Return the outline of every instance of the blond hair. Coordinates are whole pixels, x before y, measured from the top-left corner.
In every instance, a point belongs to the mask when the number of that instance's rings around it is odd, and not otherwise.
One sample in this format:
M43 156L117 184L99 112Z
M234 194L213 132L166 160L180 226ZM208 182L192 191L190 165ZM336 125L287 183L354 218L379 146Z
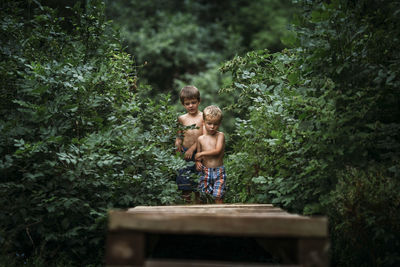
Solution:
M195 86L189 85L182 88L179 95L181 103L184 104L184 100L187 99L191 99L196 98L199 102L200 100L200 93L198 89Z
M222 113L221 109L217 106L213 105L209 106L207 106L203 111L203 120L206 120L206 118L217 119L219 121L223 120L222 119Z

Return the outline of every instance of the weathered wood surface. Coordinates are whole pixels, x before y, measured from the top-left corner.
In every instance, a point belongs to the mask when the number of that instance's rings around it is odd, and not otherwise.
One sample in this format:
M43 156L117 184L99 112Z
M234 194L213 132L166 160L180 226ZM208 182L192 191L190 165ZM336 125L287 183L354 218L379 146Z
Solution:
M270 265L260 264L249 263L227 262L204 261L192 261L186 260L182 261L172 260L150 260L146 262L144 267L267 267L300 267L300 265L274 265L268 264Z
M203 205L181 206L152 206L147 207L141 206L136 207L127 211L110 211L109 230L126 229L134 229L140 231L147 231L163 233L202 234L240 235L261 237L265 236L294 237L326 237L328 233L327 220L325 217L306 217L288 213L271 205L248 205L227 204L223 205Z
M106 266L113 266L246 266L274 266L266 264L253 262L238 263L203 261L184 259L159 259L152 258L146 259L146 248L153 247L154 240L158 240L157 236L170 235L174 236L187 235L204 236L206 241L211 236L241 238L252 238L267 252L279 258L282 266L329 266L329 258L328 222L326 217L310 217L291 214L269 204L226 204L222 205L195 205L173 206L140 206L123 211L113 210L109 212L109 219L106 255ZM189 247L194 244L188 244Z

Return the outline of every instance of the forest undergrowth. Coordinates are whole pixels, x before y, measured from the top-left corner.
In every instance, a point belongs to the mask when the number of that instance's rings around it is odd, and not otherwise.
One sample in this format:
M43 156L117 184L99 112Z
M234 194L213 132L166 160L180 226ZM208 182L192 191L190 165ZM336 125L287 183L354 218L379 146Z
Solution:
M175 180L176 170L188 164L174 151L173 143L178 129L176 122L177 109L170 91L163 92L141 82L135 55L127 53L121 37L107 18L103 1L77 2L68 8L52 1L1 1L0 16L1 57L0 70L1 93L0 120L0 261L10 266L103 266L107 210L146 205L165 205L181 203ZM225 76L219 97L223 110L233 115L225 159L228 176L226 203L272 203L289 211L307 215L325 215L329 218L332 266L397 266L400 262L400 196L400 91L400 19L400 4L394 1L360 1L334 0L330 1L294 1L299 9L293 20L292 33L281 38L287 48L279 52L259 49L233 56L221 65L220 70ZM174 83L179 84L201 78L189 74L177 77ZM198 71L216 78L215 67ZM251 44L259 48L261 38ZM211 94L204 99L214 99Z

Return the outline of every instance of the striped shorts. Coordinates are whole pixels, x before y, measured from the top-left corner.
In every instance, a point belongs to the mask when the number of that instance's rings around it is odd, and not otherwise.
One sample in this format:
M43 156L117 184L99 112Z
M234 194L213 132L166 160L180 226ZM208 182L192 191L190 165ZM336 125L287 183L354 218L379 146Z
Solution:
M225 167L223 166L218 167L214 168L208 168L203 166L201 175L199 183L199 191L205 193L210 194L215 198L221 198L224 196L225 192L225 188L226 176Z

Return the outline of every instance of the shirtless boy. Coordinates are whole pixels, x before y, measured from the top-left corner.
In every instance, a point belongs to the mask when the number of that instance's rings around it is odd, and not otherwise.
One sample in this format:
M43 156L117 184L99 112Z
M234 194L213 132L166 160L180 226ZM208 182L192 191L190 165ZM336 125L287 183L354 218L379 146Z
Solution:
M221 204L223 203L223 197L225 193L225 187L226 175L225 168L223 165L223 161L225 145L225 138L223 132L218 131L222 118L222 111L216 106L208 106L203 111L203 117L205 129L205 133L198 138L197 143L197 154L195 155L196 165L196 169L202 173L199 183L199 190L204 193L212 195L216 203Z
M195 86L184 86L180 92L180 100L187 112L187 113L178 117L178 121L181 125L186 126L195 125L196 129L191 129L183 131L183 138L177 137L175 142L176 150L180 152L184 153L184 159L187 161L194 161L194 158L197 146L197 138L203 134L203 117L202 112L198 110L200 102L200 92ZM191 202L191 193L197 191L197 183L190 178L193 174L197 174L195 165L179 170L176 180L179 190L182 190L182 197L187 202ZM197 199L198 193L195 193Z

